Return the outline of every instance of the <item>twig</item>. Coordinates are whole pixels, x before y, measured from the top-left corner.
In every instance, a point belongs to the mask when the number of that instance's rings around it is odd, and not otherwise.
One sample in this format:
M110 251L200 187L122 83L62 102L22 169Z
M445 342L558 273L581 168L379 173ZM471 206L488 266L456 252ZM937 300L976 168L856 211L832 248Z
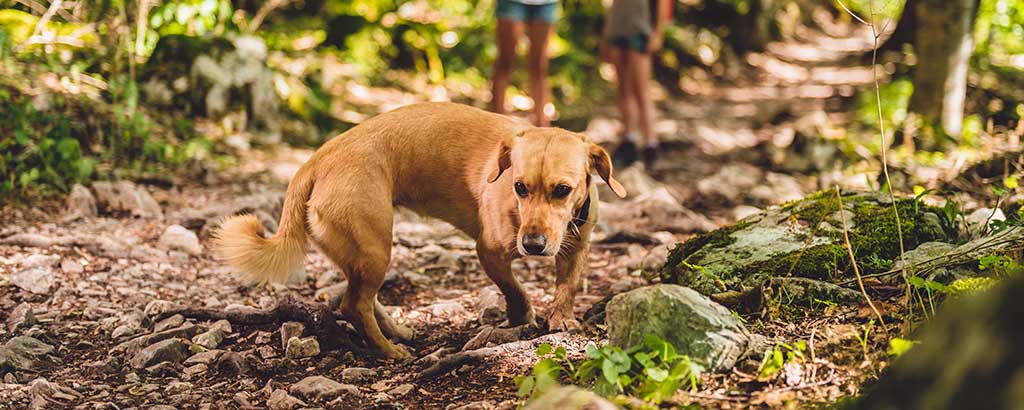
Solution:
M884 327L885 323L883 318L866 291L859 269L857 264L852 246L849 238L848 229L841 197L841 194L838 185L835 188L836 193L839 204L839 212L843 229L844 243L849 255L858 284L861 292L868 304L877 317L882 326Z
M246 32L251 33L255 33L269 13L275 9L286 6L293 0L269 0L261 7L250 21L248 27L246 27Z
M31 37L35 37L40 35L42 31L46 26L55 13L59 10L64 0L54 0L50 5L46 11L39 20L36 25L34 29Z

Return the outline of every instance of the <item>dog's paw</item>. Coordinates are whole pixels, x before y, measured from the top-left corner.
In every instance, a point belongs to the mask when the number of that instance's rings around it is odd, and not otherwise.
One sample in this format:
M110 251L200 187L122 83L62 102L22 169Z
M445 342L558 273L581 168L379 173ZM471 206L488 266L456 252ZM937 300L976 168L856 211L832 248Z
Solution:
M404 346L396 344L389 344L389 346L386 346L382 349L384 354L389 358L404 361L411 360L415 357Z
M394 337L403 342L408 342L412 341L415 337L415 331L411 328L404 325L400 325L396 324L394 331Z
M554 331L570 331L583 329L581 323L571 314L565 315L555 312L548 319L549 330Z

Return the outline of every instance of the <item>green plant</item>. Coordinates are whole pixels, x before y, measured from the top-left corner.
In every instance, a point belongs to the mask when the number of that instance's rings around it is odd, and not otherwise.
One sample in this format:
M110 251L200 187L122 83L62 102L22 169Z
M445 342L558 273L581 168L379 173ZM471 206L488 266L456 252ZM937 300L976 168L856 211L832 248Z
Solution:
M575 364L568 358L564 347L553 348L550 344L541 344L535 353L542 358L534 367L531 375L515 377L519 396L532 399L541 395L557 385L560 378L564 378L571 383L589 387L602 396L613 397L625 394L655 405L671 397L680 389L686 387L695 391L704 368L685 355L679 355L671 344L654 335L648 335L643 342L628 349L623 349L613 346L598 346L592 343L588 344L585 350L586 358Z
M867 324L861 326L862 331L856 334L856 338L860 346L863 353L864 360L868 362L868 345L870 337L870 333L873 331L875 323L875 319L871 319Z
M802 363L805 359L806 344L802 339L791 344L783 343L776 344L773 348L766 351L763 358L758 371L759 377L763 379L774 379L784 367L786 363Z
M889 347L886 353L890 356L897 358L901 357L904 354L908 351L915 345L920 343L920 341L911 340L895 337L889 341Z

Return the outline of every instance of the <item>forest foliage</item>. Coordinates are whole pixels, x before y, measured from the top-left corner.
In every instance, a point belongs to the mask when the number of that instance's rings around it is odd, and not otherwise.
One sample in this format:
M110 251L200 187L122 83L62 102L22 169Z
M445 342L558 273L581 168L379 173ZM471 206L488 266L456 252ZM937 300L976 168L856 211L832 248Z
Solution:
M0 160L0 197L17 197L66 191L74 182L185 170L191 172L229 161L230 152L208 128L196 127L205 114L197 105L177 105L172 111L157 109L148 103L144 81L152 71L187 65L195 55L160 51L161 39L184 38L210 41L254 34L265 43L277 93L287 118L313 127L307 134L285 131L285 141L315 145L359 120L345 114L351 104L334 83L337 75L366 86L407 87L416 83L420 92L442 85L455 101L483 106L491 64L495 58L493 0L333 0L248 2L224 0L143 1L89 0L79 2L2 0L0 4ZM666 32L665 48L655 56L657 78L671 95L681 95L680 78L694 75L704 82L728 81L744 63L743 53L763 50L767 42L793 37L799 25L813 25L822 5L809 0L688 0L675 2L675 22ZM975 134L1009 123L1024 115L1024 97L1019 92L1024 64L1024 0L981 0L973 30L975 49L971 59L971 89L961 144L971 144ZM592 110L607 103L612 88L601 68L598 52L605 5L599 0L565 0L551 47L551 84L562 127L583 129ZM907 44L882 60L894 77L882 88L884 118L892 128L903 121L914 85L909 74L915 69L913 44ZM849 19L843 8L897 26L905 1L850 0L823 9L840 19ZM858 98L859 127L870 130L875 124L873 98ZM345 69L328 71L338 61ZM514 78L513 84L524 84L524 78ZM525 96L517 87L510 94Z

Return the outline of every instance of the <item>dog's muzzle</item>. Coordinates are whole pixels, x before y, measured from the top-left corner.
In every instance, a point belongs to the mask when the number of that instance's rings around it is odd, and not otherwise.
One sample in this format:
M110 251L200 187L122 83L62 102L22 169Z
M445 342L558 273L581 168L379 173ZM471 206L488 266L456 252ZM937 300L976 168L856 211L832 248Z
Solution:
M544 255L547 244L547 237L543 234L525 234L522 239L522 246L528 255Z

